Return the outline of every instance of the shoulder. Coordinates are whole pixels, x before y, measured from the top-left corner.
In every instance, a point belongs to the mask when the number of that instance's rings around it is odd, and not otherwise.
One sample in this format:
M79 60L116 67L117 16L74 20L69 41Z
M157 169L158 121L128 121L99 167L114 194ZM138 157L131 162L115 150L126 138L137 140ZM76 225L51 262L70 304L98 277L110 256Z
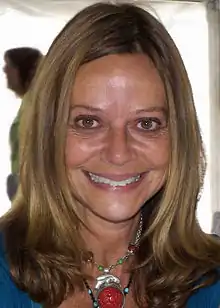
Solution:
M0 300L0 307L3 308L40 308L40 306L36 304L34 304L26 294L18 289L13 282L11 278L7 263L5 256L5 254L3 242L3 237L1 233L0 235L0 295L1 293Z
M217 281L213 284L209 286L199 289L196 293L191 296L188 302L187 308L219 308L220 306L220 274L219 276L219 280ZM219 270L219 275L220 273L220 267Z

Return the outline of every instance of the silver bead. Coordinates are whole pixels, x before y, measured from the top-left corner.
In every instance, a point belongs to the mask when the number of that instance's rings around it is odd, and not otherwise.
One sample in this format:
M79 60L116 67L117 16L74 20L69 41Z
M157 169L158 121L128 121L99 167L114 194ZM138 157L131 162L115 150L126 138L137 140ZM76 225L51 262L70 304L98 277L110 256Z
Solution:
M106 274L108 274L110 272L109 268L104 268L103 272Z

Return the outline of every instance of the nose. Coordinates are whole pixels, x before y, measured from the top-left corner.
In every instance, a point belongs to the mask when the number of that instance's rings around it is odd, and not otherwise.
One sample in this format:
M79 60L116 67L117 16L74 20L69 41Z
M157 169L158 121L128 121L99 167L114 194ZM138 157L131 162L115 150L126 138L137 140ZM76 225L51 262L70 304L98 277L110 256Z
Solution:
M9 68L7 64L5 62L5 65L3 67L3 71L7 76Z
M123 166L134 158L134 152L132 148L132 141L130 137L126 131L126 129L116 128L110 131L107 138L106 145L101 154L103 160L108 163L117 166Z

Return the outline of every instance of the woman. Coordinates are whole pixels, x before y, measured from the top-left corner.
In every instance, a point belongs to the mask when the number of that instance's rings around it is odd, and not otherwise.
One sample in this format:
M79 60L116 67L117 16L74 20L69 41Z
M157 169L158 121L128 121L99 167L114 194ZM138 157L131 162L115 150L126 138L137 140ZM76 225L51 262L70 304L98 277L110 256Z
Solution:
M147 12L130 4L115 4L100 3L88 7L76 15L65 27L54 41L39 70L35 85L31 89L29 98L34 107L29 110L26 123L22 122L24 148L21 154L21 178L20 193L11 210L1 220L3 255L0 289L2 295L0 307L33 307L34 302L44 307L74 308L79 307L122 308L208 307L217 308L220 304L219 250L220 245L217 239L202 232L196 218L197 199L202 185L205 166L203 147L188 77L176 46L163 26Z
M3 70L6 76L8 88L14 92L17 97L23 99L28 90L36 72L39 63L42 58L42 53L37 49L29 47L20 47L7 50L4 55L5 65ZM7 179L7 191L9 199L12 201L16 193L18 184L19 159L19 140L18 135L19 125L21 113L25 105L22 103L21 107L20 107L16 117L13 122L10 129L10 135L11 157L11 173Z

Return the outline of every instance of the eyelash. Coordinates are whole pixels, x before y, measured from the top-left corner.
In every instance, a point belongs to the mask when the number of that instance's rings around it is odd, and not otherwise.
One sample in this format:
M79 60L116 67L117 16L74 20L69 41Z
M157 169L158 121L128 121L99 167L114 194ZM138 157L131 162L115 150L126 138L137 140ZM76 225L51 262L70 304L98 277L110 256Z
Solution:
M85 116L81 115L83 116L77 116L74 120L74 126L79 129L88 130L93 130L101 127L101 122L97 117L91 116ZM146 117L147 118L138 119L137 123L136 121L137 128L142 131L149 132L151 132L159 130L161 128L162 122L158 118L154 118ZM140 125L144 123L144 122L150 125L151 126L156 125L156 127L152 129L147 129L142 127L138 127ZM86 121L91 122L91 125L90 127L85 127L85 123ZM96 124L94 128L94 126L91 126L95 123ZM83 123L84 121L84 125Z
M89 129L87 130L95 129L100 126L100 120L97 118L93 116L77 116L74 120L74 124L77 128L84 129ZM94 123L95 121L97 124L97 126L95 127L85 127L85 125L83 125L83 120L84 121L90 121ZM78 124L81 122L82 124Z
M155 124L156 126L155 128L151 129L140 128L138 127L139 129L144 131L148 131L153 132L151 131L156 131L161 127L162 123L158 118L142 118L144 119L139 119L137 123L137 127L140 123L141 125L144 121L145 123L148 122L148 124L152 125Z

